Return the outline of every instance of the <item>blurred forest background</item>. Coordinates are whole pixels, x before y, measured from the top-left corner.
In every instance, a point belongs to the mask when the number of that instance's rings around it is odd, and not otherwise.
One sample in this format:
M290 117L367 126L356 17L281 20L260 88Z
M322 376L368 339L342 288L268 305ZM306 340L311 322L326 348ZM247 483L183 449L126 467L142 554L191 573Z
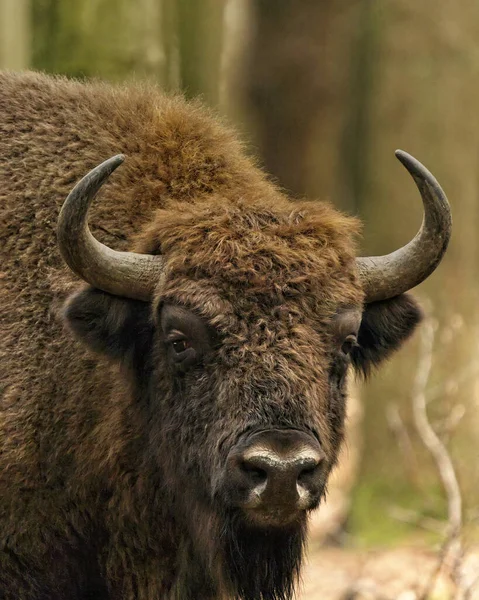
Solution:
M361 253L385 254L407 242L418 230L422 211L416 187L392 154L400 147L423 161L439 179L451 202L454 219L453 241L445 260L433 277L416 290L428 316L425 329L367 383L355 384L350 441L343 458L347 501L351 487L351 511L341 513L334 531L328 531L329 539L361 547L440 543L450 509L437 465L415 429L413 406L424 360L433 362L423 387L431 423L452 458L464 504L463 519L468 539L476 537L479 512L479 188L479 2L473 0L181 0L0 0L0 68L30 68L82 78L98 77L113 81L150 78L167 91L180 91L189 97L199 96L232 122L270 173L294 196L326 199L347 212L358 215L365 225ZM318 525L318 539L325 539Z

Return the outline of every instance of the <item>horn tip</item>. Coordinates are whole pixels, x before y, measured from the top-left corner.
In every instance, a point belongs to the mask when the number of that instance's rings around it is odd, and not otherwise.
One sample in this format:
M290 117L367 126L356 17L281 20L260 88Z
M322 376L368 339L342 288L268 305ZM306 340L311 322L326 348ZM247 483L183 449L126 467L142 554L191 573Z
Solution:
M109 159L113 165L118 166L124 162L126 158L125 154L118 154Z
M101 174L101 179L103 180L109 177L124 161L126 157L124 154L118 154L106 160L93 170L90 174L96 173Z
M421 162L403 150L399 149L395 151L395 155L415 180L417 185L419 185L417 180L426 182L433 188L437 199L444 205L447 211L450 211L446 195L435 177Z
M425 180L439 189L441 189L437 181L430 171L419 161L411 155L403 150L397 149L395 153L396 158L400 161L413 177L416 177L422 180Z
M410 154L400 149L396 149L395 154L396 158L407 168L415 166L422 166L421 163Z

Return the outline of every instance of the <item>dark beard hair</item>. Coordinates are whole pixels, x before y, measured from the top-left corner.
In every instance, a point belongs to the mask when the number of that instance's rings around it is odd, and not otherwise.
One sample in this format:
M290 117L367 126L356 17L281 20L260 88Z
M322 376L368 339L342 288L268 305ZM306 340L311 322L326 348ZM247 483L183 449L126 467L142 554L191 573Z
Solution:
M254 527L244 522L239 515L231 514L227 517L223 533L225 567L231 583L234 600L291 600L298 582L303 555L306 536L306 519L291 526L287 529L265 528Z

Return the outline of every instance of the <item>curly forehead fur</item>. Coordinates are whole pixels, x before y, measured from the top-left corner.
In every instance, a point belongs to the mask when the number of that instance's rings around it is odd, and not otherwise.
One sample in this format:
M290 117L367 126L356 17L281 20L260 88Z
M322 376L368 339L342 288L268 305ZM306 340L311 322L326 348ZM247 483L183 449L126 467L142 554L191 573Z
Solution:
M314 298L316 307L322 307L322 311L335 310L339 304L356 305L362 302L362 293L357 278L354 259L354 238L358 231L358 222L339 213L327 204L308 202L292 202L276 196L273 200L254 201L243 199L228 201L221 197L210 197L207 203L198 202L180 210L175 204L157 212L153 221L134 246L140 252L166 255L168 262L168 294L173 295L176 291L179 300L185 293L184 300L189 303L188 292L183 292L186 280L205 281L233 305L245 307L246 302L255 303L258 311L264 311L265 307L279 305L289 298Z

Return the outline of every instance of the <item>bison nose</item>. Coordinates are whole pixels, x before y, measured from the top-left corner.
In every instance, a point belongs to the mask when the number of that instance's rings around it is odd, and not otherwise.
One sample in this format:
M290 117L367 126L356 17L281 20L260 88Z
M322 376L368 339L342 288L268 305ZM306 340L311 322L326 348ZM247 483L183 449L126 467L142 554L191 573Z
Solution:
M228 467L230 482L235 488L239 506L248 512L249 516L256 520L280 524L287 523L301 512L316 506L320 497L324 478L322 465L324 456L318 441L308 434L296 431L277 431L265 432L251 436L248 443L234 449L229 456Z
M279 504L292 504L299 503L306 498L311 490L311 485L320 474L319 466L321 461L318 455L310 451L290 457L285 457L273 451L262 448L254 449L247 451L239 464L255 498L259 498L262 503Z

